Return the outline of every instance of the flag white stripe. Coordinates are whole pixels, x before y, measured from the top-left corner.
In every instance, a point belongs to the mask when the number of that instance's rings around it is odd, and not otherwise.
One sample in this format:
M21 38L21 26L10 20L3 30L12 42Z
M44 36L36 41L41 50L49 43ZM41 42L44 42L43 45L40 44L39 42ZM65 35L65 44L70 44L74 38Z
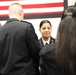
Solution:
M34 13L47 12L54 12L63 11L64 8L62 7L54 7L52 8L40 8L28 9L24 9L24 13ZM1 10L0 13L0 15L7 14L8 14L8 10Z
M63 7L56 7L52 8L43 8L31 9L24 9L24 13L32 13L45 12L54 12L63 11Z
M8 1L0 2L0 6L7 6L11 4L12 3L17 2L21 4L22 5L34 4L38 4L49 3L57 3L60 2L58 3L63 2L65 1L61 0L26 0L24 1Z

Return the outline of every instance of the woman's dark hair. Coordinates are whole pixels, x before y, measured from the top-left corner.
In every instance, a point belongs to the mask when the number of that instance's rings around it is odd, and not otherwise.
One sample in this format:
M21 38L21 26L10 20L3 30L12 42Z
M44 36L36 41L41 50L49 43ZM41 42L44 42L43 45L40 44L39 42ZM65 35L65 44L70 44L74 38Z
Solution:
M68 14L68 12L64 12L67 14L66 17L63 18L60 23L57 35L57 39L56 44L57 42L56 47L56 53L55 51L56 55L56 61L58 65L58 66L60 69L61 70L68 72L73 75L75 72L76 74L75 70L76 72L76 8L73 8L72 6L71 13L72 14Z
M42 20L40 23L39 27L41 28L44 23L49 23L52 28L51 22L48 20Z
M69 6L65 9L64 10L62 13L62 15L61 20L65 18L67 16L72 16L76 17L76 6L74 5L70 6Z
M65 18L67 15L71 15L71 14L73 10L73 7L75 6L69 6L65 9L64 10L62 13L61 20Z

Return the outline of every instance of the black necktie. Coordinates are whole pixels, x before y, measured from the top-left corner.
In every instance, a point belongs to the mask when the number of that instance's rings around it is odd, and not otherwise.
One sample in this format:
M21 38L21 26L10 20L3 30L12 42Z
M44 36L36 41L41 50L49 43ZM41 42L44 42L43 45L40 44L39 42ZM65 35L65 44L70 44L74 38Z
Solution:
M44 45L48 45L48 43L47 43Z

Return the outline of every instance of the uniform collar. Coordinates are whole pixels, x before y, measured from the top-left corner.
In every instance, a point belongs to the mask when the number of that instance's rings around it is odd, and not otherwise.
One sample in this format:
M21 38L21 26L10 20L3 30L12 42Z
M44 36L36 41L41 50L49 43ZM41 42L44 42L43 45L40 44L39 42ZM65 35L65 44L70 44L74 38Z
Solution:
M50 36L49 38L46 42L42 37L42 39L44 46L47 42L48 45L50 42Z
M15 21L19 21L19 20L15 18L10 18L12 19L7 19L9 20L5 23L7 23Z

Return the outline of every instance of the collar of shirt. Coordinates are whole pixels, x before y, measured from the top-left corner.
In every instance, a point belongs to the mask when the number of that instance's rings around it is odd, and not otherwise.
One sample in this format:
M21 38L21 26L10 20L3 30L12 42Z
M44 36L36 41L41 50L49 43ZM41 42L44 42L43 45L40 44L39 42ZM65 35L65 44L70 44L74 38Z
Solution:
M42 39L44 46L47 42L48 45L50 41L50 36L49 38L46 42L42 37Z

